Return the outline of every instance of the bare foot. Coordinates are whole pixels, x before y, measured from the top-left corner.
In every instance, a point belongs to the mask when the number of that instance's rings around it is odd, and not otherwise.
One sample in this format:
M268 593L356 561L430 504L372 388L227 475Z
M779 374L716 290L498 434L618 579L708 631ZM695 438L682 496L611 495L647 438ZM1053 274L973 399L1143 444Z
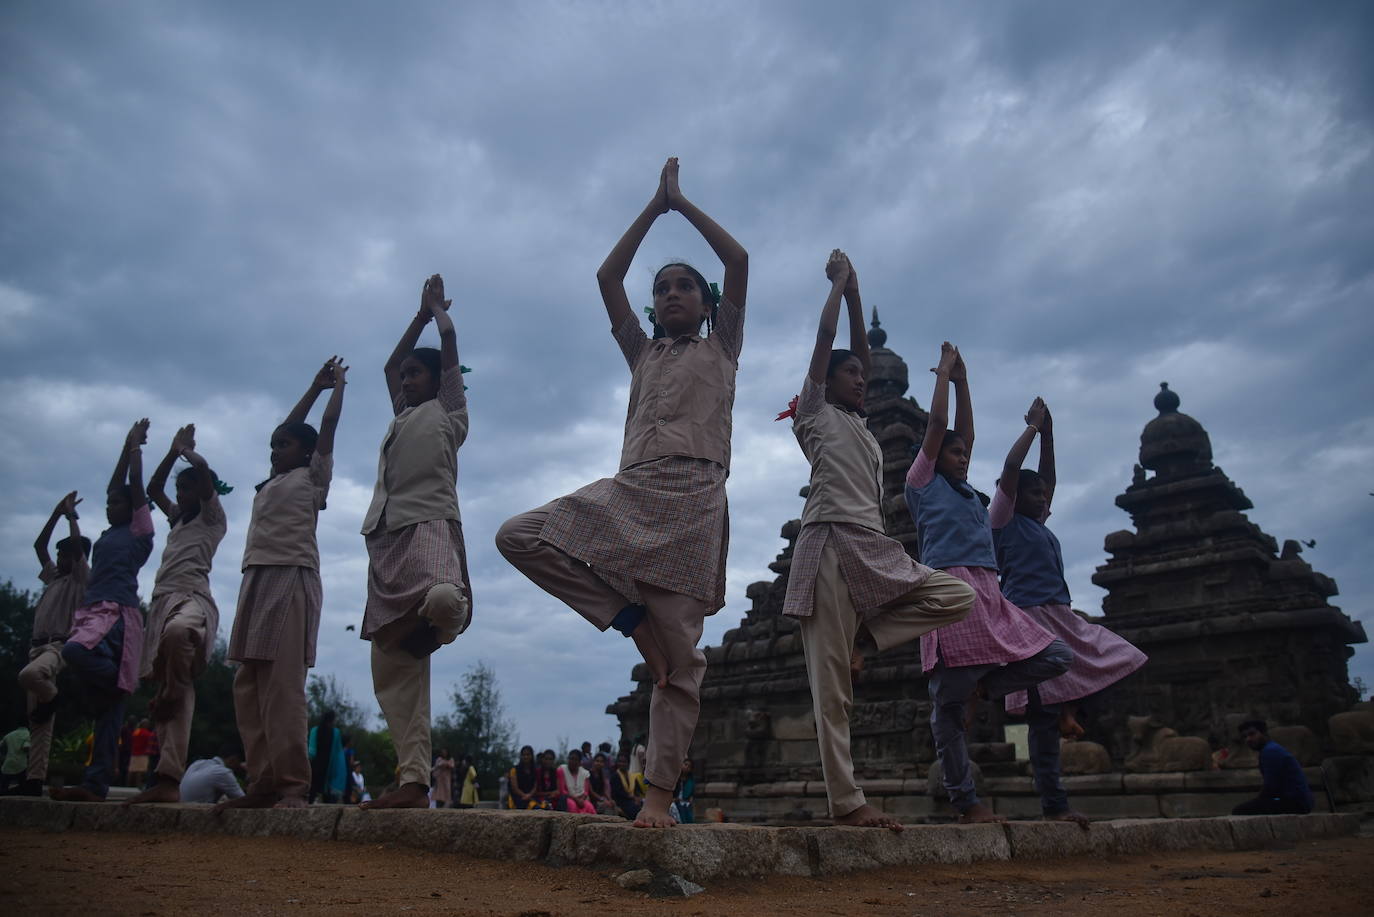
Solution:
M896 832L900 832L904 829L901 823L891 816L887 815L867 803L846 815L835 817L833 821L836 826L846 826L886 828Z
M672 801L672 792L649 784L644 804L634 822L634 827L659 828L670 828L677 824L669 813L668 808Z
M1085 735L1085 730L1076 719L1074 709L1066 706L1061 709L1059 720L1059 730L1062 738L1073 740L1080 739Z
M1044 820L1049 821L1058 821L1074 823L1078 825L1084 830L1090 830L1090 820L1086 815L1071 809L1061 813L1052 814L1047 814L1043 816Z
M429 788L423 784L415 783L406 783L394 791L388 792L373 800L360 803L359 808L365 810L399 808L429 808Z
M277 809L288 809L305 808L309 805L304 797L294 796L284 796L271 807Z
M649 668L657 687L666 688L668 684L669 664L666 655L662 650L651 623L651 617L647 614L633 632L632 638Z
M248 793L243 796L232 799L227 799L215 805L213 811L217 814L229 809L246 808L272 808L277 800L276 793Z
M159 775L154 785L122 803L123 806L148 803L176 803L180 801L179 790L179 782L163 775Z
M49 794L52 799L63 801L90 802L104 802L105 799L81 786L66 787L50 790Z
M977 803L962 812L959 819L960 824L1005 823L1006 817L993 812L991 808L982 803Z

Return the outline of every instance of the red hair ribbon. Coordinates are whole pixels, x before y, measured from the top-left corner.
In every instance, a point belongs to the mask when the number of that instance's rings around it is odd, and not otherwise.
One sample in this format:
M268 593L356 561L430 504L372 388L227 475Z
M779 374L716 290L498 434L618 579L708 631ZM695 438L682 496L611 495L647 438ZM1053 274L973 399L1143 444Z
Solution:
M799 400L799 395L793 397L788 404L788 409L776 415L775 422L783 420L787 418L795 418L796 414L796 410Z

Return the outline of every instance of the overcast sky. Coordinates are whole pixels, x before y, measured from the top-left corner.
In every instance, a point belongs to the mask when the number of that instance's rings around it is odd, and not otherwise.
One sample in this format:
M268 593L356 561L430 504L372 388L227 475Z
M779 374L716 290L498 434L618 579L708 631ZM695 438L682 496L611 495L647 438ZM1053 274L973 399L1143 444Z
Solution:
M461 452L459 491L477 604L473 628L434 659L436 712L461 672L479 658L492 665L522 741L603 740L616 730L603 708L631 688L632 644L594 629L504 564L491 539L503 519L616 471L629 383L597 293L594 269L653 192L664 157L680 156L683 189L751 252L749 311L736 400L727 607L708 622L705 643L716 643L749 607L743 593L781 549L780 526L800 513L807 467L787 427L771 419L801 387L831 247L848 250L925 407L941 339L959 344L968 362L980 436L971 478L987 490L1031 397L1042 394L1055 413L1061 486L1055 514L1076 606L1099 614L1102 591L1089 583L1107 533L1130 525L1111 500L1124 489L1161 379L1211 434L1217 461L1256 504L1249 517L1277 538L1316 539L1304 556L1341 585L1340 607L1371 629L1374 571L1369 564L1374 456L1374 6L1367 3L719 3L10 3L0 13L0 576L37 588L31 542L59 496L79 488L89 535L103 527L102 491L128 424L150 416L149 472L179 424L196 422L201 452L235 489L212 583L228 637L254 483L267 476L268 437L325 357L339 353L353 366L337 447L334 485L319 527L325 600L317 673L332 673L372 709L367 646L344 627L360 622L367 562L360 530L389 413L381 367L433 271L445 275L470 390L471 436ZM668 214L652 230L626 280L636 309L648 304L653 269L683 257L719 280L720 264L680 216ZM1360 646L1350 671L1374 683L1374 651ZM156 555L140 577L150 595Z

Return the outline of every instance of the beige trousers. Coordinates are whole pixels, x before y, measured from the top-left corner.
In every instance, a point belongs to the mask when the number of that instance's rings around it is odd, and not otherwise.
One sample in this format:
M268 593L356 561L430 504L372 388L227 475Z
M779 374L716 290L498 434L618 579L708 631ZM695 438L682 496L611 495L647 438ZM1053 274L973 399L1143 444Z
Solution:
M847 815L865 804L865 796L855 780L850 744L849 716L853 703L851 655L859 625L863 623L880 650L888 649L965 618L975 599L972 588L949 574L935 570L922 585L883 607L882 611L861 621L840 572L837 553L828 542L821 555L815 587L814 614L798 618L813 701L818 744L832 817Z
M235 675L233 687L236 719L250 777L248 794L305 798L309 790L311 773L307 747L308 733L305 651L307 616L303 602L291 602L274 661L243 661Z
M51 642L29 650L29 662L21 671L18 677L19 684L27 692L27 710L31 713L37 704L53 700L57 695L56 679L65 666L61 654L62 642ZM30 723L30 745L26 775L28 779L46 780L55 718L50 716L43 724L37 725Z
M186 768L189 734L195 706L194 680L202 668L203 646L214 636L207 634L208 616L200 599L193 595L183 597L179 605L168 613L157 645L153 662L153 679L159 682L158 694L166 704L161 711L166 718L155 718L154 725L160 748L160 757L156 773L180 782Z
M636 583L672 673L665 688L654 687L651 699L647 758L645 777L651 785L671 790L680 776L683 759L687 756L699 713L699 695L707 658L697 647L708 611L707 602L639 582ZM589 566L538 538L554 504L550 503L507 520L496 534L496 545L504 557L531 581L572 608L604 632L627 601L593 573Z
M431 771L431 741L430 656L418 659L397 644L415 629L423 617L436 628L441 643L449 644L464 627L470 614L470 605L461 588L453 584L442 583L431 587L420 607L378 630L372 637L371 661L374 690L397 752L399 784L415 783L429 787Z

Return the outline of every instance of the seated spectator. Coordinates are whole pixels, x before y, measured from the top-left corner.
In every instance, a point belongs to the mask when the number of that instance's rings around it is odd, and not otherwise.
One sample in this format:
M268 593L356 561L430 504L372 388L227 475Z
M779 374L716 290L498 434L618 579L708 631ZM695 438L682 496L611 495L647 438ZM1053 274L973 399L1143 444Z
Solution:
M539 755L539 766L536 773L536 786L535 797L540 802L538 808L547 809L560 809L557 769L555 755L552 750L547 749Z
M590 800L587 786L589 774L587 770L581 767L582 754L578 749L568 751L566 763L557 768L559 792L567 811L580 814L596 814L596 810Z
M1255 798L1233 808L1233 815L1288 814L1307 814L1313 810L1313 797L1300 764L1292 754L1268 737L1266 723L1261 720L1252 720L1240 724L1240 735L1248 746L1259 753L1259 766L1263 780L1262 792Z
M694 822L693 805L693 800L695 788L695 779L693 773L693 763L689 757L683 761L680 777L674 795L674 803L677 807L679 823L690 824Z
M588 782L588 796L597 813L605 815L613 815L618 814L611 790L611 773L606 766L606 754L598 753L593 757Z
M635 792L638 782L629 772L629 753L621 752L617 759L611 778L612 799L622 817L633 820L637 817L642 803L642 796L637 796Z
M537 787L536 782L538 769L532 747L526 744L520 750L518 763L508 771L508 782L509 790L508 807L514 809L533 809L542 808L536 796Z
M187 767L180 784L180 802L187 803L215 804L223 799L235 799L243 796L244 792L234 772L244 769L241 750L232 746L224 746L218 756L197 760Z

